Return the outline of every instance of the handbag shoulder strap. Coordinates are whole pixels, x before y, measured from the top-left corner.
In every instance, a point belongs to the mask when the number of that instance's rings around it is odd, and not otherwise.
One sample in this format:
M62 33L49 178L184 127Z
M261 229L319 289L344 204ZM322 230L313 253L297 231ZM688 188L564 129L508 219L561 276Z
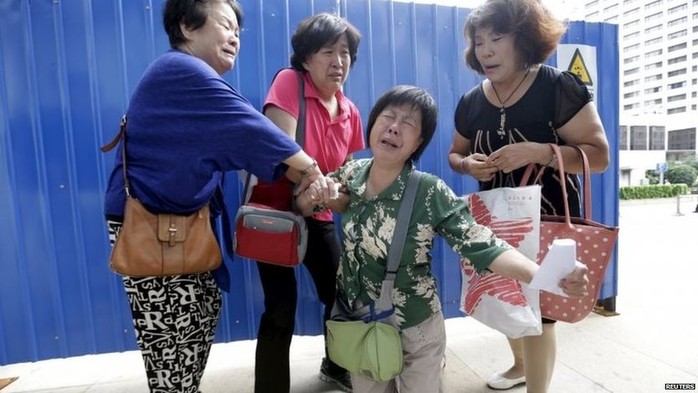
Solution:
M123 139L125 133L126 119L126 115L123 115L122 117L119 131L111 141L104 145L100 147L100 150L105 153L110 151L119 144L118 143Z
M592 220L592 208L591 185L591 181L590 176L591 172L588 158L585 152L577 145L571 145L578 153L581 157L583 169L583 185L584 213L584 218L588 220Z
M388 259L386 269L386 280L394 280L400 263L406 239L409 222L412 214L418 186L422 173L415 169L410 175L401 201L395 226L396 228L392 238L388 253Z
M299 111L295 135L296 143L302 148L304 148L305 138L306 108L306 103L304 91L304 84L303 73L299 71L295 71L297 76L299 87ZM250 196L248 192L251 175L248 171L243 192L244 204L248 201ZM276 77L277 73L272 80L273 81Z
M414 170L410 175L400 205L393 235L388 252L388 258L386 268L386 275L382 283L380 296L375 305L373 303L368 306L370 310L368 314L374 319L381 319L392 314L393 305L392 302L392 291L399 266L401 261L410 221L412 214L418 186L422 175L420 171ZM388 315L380 315L384 313Z
M295 139L297 143L301 148L305 148L305 134L306 112L306 103L304 91L304 80L303 73L299 71L296 71L298 81L299 89L299 111L296 129Z
M568 145L577 151L581 159L583 168L582 179L583 181L581 197L584 204L584 218L591 221L591 191L590 168L588 158L583 150L577 145ZM562 156L559 145L552 143L548 144L557 158L558 168L558 173L560 180L560 186L564 201L566 221L571 228L569 209L569 202L567 198L566 175ZM527 167L521 180L520 186L526 186L536 164L529 164ZM539 184L544 170L541 169L532 184Z
M119 131L112 140L108 143L100 147L100 150L105 153L110 151L117 146L120 141L122 142L122 169L124 181L124 187L127 198L131 196L130 191L130 184L128 180L127 173L126 148L126 129L127 119L126 115L123 115L120 123L120 127Z

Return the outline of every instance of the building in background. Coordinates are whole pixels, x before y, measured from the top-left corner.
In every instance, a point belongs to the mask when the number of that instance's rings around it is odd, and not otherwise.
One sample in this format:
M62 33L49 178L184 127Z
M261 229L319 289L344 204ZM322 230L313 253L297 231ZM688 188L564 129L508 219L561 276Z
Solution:
M620 185L636 185L645 182L644 172L666 162L696 158L698 106L698 0L584 0L582 11L571 15L580 15L585 21L614 23L619 26L620 65L619 70L620 94L619 107Z

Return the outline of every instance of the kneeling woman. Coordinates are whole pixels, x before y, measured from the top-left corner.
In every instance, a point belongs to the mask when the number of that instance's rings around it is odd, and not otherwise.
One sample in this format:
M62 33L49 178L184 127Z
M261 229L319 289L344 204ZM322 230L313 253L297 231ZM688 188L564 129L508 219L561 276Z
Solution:
M340 183L342 192L349 193L348 203L336 206L348 198L333 199L328 187L312 186L298 198L298 204L306 214L325 205L342 214L343 248L338 275L338 295L346 298L348 304L367 304L379 298L387 260L387 252L394 232L398 208L410 173L416 170L415 163L430 141L436 129L437 109L433 97L423 89L412 86L398 86L389 90L377 101L369 116L367 137L373 157L349 162L328 177L328 181ZM397 392L398 385L401 393L441 392L441 364L446 348L445 326L434 275L431 270L431 251L435 237L439 234L461 257L470 259L478 271L488 270L529 283L539 266L499 239L487 228L476 223L469 213L464 202L438 177L424 173L419 183L402 256L392 292L392 299L403 348L404 367L401 374L388 382L376 382L352 373L354 393L366 392L379 393ZM568 295L583 295L587 286L586 266L578 262L574 271L559 284Z

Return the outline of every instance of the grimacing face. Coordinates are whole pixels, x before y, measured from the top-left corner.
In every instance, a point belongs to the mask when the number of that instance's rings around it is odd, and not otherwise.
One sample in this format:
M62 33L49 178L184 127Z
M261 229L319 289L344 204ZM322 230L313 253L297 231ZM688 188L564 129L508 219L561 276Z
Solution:
M181 22L180 27L187 40L181 49L203 60L213 68L218 74L222 74L232 69L240 49L240 30L236 14L230 5L226 2L217 2L212 4L205 24L196 30L190 30Z
M408 104L399 106L391 105L386 106L378 116L371 130L370 141L369 140L371 150L375 159L393 161L397 164L403 164L409 160L411 156L419 147L423 141L421 134L422 114L420 110Z

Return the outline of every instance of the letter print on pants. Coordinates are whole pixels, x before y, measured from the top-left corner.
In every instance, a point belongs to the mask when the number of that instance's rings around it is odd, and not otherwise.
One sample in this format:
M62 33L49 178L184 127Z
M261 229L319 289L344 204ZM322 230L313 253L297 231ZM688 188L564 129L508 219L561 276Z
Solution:
M140 278L124 277L124 285L131 307L137 342L143 356L150 393L197 393L213 340L221 306L221 297L213 276L210 272L199 274Z

